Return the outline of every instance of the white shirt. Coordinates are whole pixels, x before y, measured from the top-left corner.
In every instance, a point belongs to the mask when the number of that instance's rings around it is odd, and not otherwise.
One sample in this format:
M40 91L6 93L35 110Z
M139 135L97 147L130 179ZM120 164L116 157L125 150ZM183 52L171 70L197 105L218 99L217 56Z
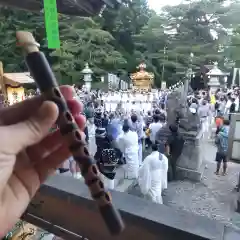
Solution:
M230 108L232 102L230 101L232 100L228 100L225 107L228 109Z
M239 109L239 100L238 96L235 100L235 111L238 111Z
M155 142L155 138L157 133L162 127L162 123L160 122L154 122L149 125L150 133L150 139L153 144Z
M138 137L137 133L130 130L126 133L121 134L117 140L120 149L124 154L126 151L129 152L134 151L136 147L137 150L138 148Z

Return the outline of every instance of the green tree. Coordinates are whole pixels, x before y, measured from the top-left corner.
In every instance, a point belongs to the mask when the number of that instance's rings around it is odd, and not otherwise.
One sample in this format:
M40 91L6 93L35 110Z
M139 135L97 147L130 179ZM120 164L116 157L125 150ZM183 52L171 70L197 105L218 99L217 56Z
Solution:
M240 66L240 25L233 30L229 45L225 47L224 51L224 55L226 58L226 62L230 63L233 62L238 69Z
M176 32L173 37L172 41L169 48L169 52L174 58L178 63L182 64L183 70L187 67L189 59L189 54L192 52L194 55L194 65L197 69L201 64L210 64L221 59L221 55L218 53L219 45L218 39L218 34L220 31L218 25L219 23L218 18L218 14L216 14L216 10L221 6L218 1L201 0L201 1L194 2L189 4L181 4L177 6L171 7L166 7L166 16L169 23L167 27L168 29Z
M114 39L110 33L101 29L99 25L90 18L72 17L61 16L60 21L60 27L61 49L58 49L51 53L51 55L54 59L54 65L53 67L58 77L69 83L75 83L79 81L82 76L80 71L83 69L86 62L89 64L95 75L96 78L104 74L108 71L115 72L119 69L124 68L126 61L121 54L114 47L111 43Z
M7 72L19 72L27 70L21 50L16 44L16 39L15 35L17 30L24 30L32 32L37 40L41 45L41 49L45 54L52 65L56 73L58 78L61 83L74 83L80 80L83 67L85 62L89 62L96 76L106 73L106 71L117 72L117 70L122 68L124 72L126 61L122 56L115 48L112 44L114 38L109 32L102 30L100 25L89 18L72 17L59 14L59 18L61 45L61 49L54 51L47 48L47 42L45 30L44 17L43 13L34 13L21 10L4 7L0 7L0 27L1 31L0 35L1 39L0 54L0 59L4 65L4 70Z
M115 44L116 48L120 51L128 63L126 67L127 72L131 73L131 72L135 71L136 67L139 63L138 59L135 58L134 54L135 50L135 46L134 35L139 34L144 26L146 25L149 19L153 13L153 11L149 9L148 4L146 0L133 0L126 3L122 5L119 10L107 9L104 13L101 22L103 29L111 33L115 39Z
M34 13L28 12L21 10L12 9L5 7L0 7L0 37L1 41L0 48L0 59L4 65L4 70L7 72L12 72L25 71L26 67L24 61L21 50L16 43L16 31L21 30L26 30L32 32L36 38L43 46L45 53L47 50L44 46L46 46L45 37L45 33L43 15L40 13Z
M140 33L135 35L134 37L135 49L134 56L137 62L145 61L149 71L153 72L155 76L155 84L160 87L161 80L160 82L161 77L162 69L164 63L165 63L166 59L164 55L166 52L166 48L165 48L168 44L170 38L165 32L164 24L165 20L160 16L153 14L151 18L150 18L145 26L141 29Z

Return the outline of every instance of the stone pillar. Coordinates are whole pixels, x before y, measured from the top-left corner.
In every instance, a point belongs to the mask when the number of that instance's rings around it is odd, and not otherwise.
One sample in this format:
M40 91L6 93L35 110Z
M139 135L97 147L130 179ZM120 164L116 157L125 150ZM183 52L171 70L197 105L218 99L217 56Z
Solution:
M200 181L203 173L204 167L202 163L203 158L202 153L201 145L202 131L198 132L194 131L188 131L190 132L186 132L182 133L184 137L185 142L183 150L177 164L177 177L180 179L184 179L184 178L196 181Z
M179 131L183 136L185 142L182 153L177 162L177 178L184 179L184 178L196 181L200 181L204 167L202 167L202 157L200 147L202 135L201 129L199 129L200 121L198 117L197 118L190 113L189 112L187 107L182 108L181 103L181 91L175 91L168 95L168 97L166 106L167 110L167 118L168 124L162 128L156 136L156 139L164 144L170 134L169 125L176 124L176 118L180 116L179 123ZM182 113L186 112L186 114Z
M208 84L210 88L210 91L213 95L220 86L219 77L220 76L210 76L210 79Z
M89 81L85 81L84 79L85 83L85 87L88 92L92 91L91 90L91 82Z

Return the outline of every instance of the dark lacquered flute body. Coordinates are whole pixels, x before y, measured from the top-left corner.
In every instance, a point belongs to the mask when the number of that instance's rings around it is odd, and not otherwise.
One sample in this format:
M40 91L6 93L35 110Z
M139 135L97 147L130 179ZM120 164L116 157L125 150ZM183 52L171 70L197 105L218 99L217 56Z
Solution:
M105 191L103 183L99 177L99 172L94 160L90 156L81 132L76 124L64 98L59 89L57 81L51 69L45 56L42 52L31 52L26 57L26 62L30 72L43 95L46 99L55 102L59 109L59 116L57 121L60 131L67 143L75 161L78 163L81 170L82 175L85 179L85 183L88 187L91 193L92 197L97 202L101 214L111 234L119 234L124 228L124 224L118 211L113 207L110 194Z

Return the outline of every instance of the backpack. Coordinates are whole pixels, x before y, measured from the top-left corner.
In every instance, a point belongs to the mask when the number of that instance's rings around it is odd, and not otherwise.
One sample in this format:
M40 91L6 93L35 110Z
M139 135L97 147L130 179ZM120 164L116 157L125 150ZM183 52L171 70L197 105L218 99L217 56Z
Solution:
M118 163L118 159L116 155L115 149L113 148L109 148L107 149L103 149L101 155L103 164L106 166L112 166L117 164Z

